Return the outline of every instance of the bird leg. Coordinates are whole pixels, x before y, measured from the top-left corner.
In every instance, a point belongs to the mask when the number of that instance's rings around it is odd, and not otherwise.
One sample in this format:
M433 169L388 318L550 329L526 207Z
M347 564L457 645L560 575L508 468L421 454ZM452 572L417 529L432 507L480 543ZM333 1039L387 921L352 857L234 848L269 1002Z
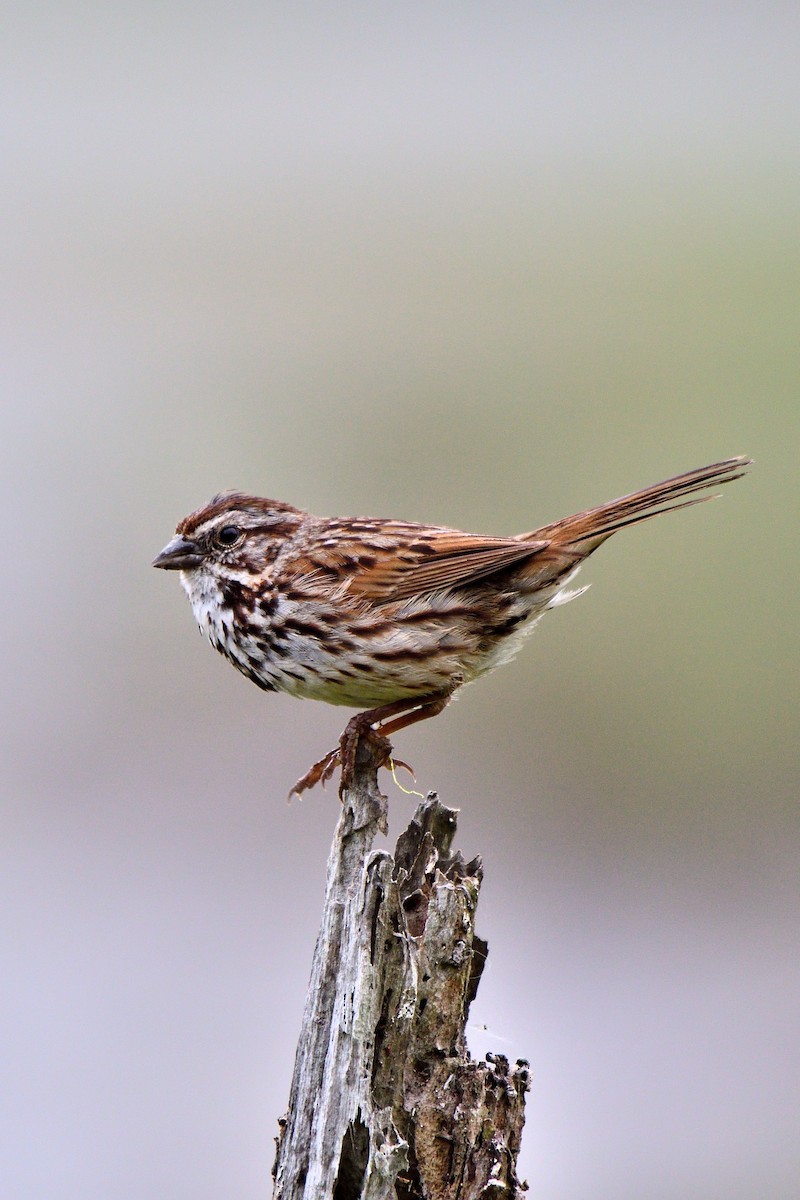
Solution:
M338 746L313 765L291 790L289 796L299 795L320 783L325 784L333 775L337 765L341 764L340 796L352 784L359 741L363 738L369 741L378 753L378 766L385 766L389 762L392 748L387 735L439 714L449 702L452 692L434 693L418 698L406 698L359 713L351 718L344 730ZM405 763L395 759L396 764L405 768L413 775L413 770Z

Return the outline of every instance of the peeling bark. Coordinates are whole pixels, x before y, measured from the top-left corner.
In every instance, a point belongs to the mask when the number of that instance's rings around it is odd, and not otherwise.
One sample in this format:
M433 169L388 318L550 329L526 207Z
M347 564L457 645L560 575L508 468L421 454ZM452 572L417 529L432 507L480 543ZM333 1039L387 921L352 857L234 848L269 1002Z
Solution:
M315 951L287 1115L282 1121L275 1163L273 1200L508 1200L523 1193L515 1172L529 1072L523 1060L512 1068L504 1057L487 1055L487 1063L470 1060L464 1028L487 955L487 946L473 931L482 874L480 857L465 863L460 852L451 853L457 815L430 793L398 841L394 856L371 848L378 831L386 832L386 798L379 793L371 746L362 741L353 786L346 794L328 862L325 906Z

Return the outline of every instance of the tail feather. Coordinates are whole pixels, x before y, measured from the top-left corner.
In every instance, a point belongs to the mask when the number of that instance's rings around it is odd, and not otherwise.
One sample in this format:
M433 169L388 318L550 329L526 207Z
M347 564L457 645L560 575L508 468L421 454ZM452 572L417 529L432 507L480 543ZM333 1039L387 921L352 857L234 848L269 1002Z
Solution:
M743 455L688 472L594 508L578 513L525 535L520 540L550 540L554 546L564 546L591 540L597 545L623 526L641 522L663 513L687 507L715 498L711 495L685 499L697 492L741 478L752 460ZM583 553L589 553L593 547L580 547Z

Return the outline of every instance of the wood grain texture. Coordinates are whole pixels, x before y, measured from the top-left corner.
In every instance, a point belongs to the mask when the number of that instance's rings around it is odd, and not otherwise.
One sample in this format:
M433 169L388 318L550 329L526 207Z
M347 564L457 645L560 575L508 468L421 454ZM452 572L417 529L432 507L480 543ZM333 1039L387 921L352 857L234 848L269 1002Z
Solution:
M370 746L361 743L353 786L346 793L328 864L325 906L315 952L287 1114L282 1122L274 1170L274 1200L499 1200L522 1195L515 1171L528 1083L527 1063L519 1062L512 1068L501 1055L480 1063L470 1059L464 1035L469 1007L476 993L488 947L473 930L482 874L479 857L467 862L451 850L457 815L429 794L400 838L394 855L372 849L375 835L386 828L386 799L379 793Z

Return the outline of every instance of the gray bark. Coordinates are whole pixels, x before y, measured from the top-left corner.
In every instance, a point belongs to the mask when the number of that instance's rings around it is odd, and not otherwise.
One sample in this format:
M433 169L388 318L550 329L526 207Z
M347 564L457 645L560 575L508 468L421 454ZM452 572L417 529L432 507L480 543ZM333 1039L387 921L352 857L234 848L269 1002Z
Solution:
M379 793L371 747L361 742L354 785L345 795L328 863L325 905L317 942L286 1117L282 1121L275 1164L273 1200L504 1200L522 1195L515 1168L523 1122L528 1073L522 1060L511 1069L505 1057L487 1055L488 1062L472 1062L466 1047L465 1024L486 957L487 946L473 931L482 874L480 858L465 863L460 853L450 853L457 816L430 793L398 841L394 856L371 848L378 831L386 832L386 798Z

